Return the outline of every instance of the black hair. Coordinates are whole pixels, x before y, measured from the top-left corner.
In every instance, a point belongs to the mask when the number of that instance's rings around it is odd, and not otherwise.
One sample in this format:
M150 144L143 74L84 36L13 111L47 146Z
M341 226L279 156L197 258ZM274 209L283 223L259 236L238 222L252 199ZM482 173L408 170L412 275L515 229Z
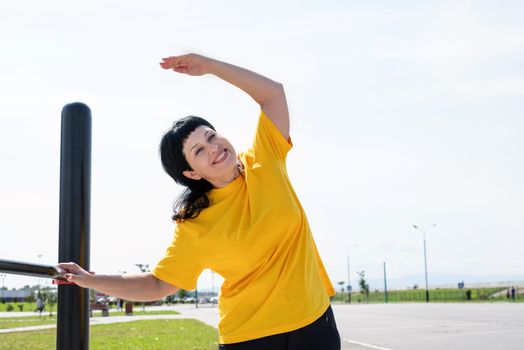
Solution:
M160 145L160 153L162 165L167 174L174 179L175 182L186 187L185 189L175 201L173 206L174 214L171 218L176 222L180 222L186 219L194 218L198 216L201 210L209 206L209 200L206 193L214 187L211 183L204 179L196 180L187 177L182 173L187 170L192 170L183 153L183 145L189 135L197 128L201 126L206 126L214 130L216 129L205 119L195 116L187 116L174 122L171 129L166 132L163 136Z

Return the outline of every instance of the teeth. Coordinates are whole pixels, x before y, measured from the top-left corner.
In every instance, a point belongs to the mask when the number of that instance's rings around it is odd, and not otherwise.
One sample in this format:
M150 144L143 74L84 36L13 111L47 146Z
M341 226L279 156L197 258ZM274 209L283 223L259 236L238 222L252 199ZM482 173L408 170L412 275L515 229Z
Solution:
M219 162L223 160L226 156L226 151L224 150L217 158L215 162Z

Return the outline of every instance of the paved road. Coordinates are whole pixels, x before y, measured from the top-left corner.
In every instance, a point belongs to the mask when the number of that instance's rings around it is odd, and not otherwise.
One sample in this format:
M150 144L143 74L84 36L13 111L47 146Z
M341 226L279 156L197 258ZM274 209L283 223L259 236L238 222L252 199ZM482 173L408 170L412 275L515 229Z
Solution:
M451 350L455 349L466 350L470 349L483 350L503 349L508 350L524 349L524 304L518 303L473 303L469 304L455 303L417 303L415 304L383 304L361 305L334 305L334 311L341 336L347 342L360 343L366 345L368 349L410 350L415 349L433 350L442 349Z

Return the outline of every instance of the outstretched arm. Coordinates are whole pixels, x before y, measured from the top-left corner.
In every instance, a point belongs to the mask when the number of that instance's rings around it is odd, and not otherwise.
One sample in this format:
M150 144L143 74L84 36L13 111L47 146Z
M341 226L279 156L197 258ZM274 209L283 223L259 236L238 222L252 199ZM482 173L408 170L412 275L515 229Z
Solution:
M178 288L158 279L151 273L146 273L130 275L94 275L86 271L75 263L61 263L57 266L66 271L65 276L69 282L73 282L82 287L94 289L108 295L119 297L119 298L134 301L155 301L172 294L176 292Z
M261 75L243 68L203 56L191 53L186 55L167 57L160 64L162 68L174 70L176 72L196 76L207 74L212 74L224 80L241 89L253 98L260 106L262 110L272 121L286 139L289 139L289 114L283 85Z

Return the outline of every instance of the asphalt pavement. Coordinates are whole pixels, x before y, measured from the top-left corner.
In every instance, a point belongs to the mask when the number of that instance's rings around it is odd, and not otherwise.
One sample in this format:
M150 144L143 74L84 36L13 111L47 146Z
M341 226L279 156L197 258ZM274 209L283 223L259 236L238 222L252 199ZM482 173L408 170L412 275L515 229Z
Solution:
M508 350L524 350L524 304L517 303L397 303L396 304L344 305L334 305L333 307L340 334L347 344L361 344L364 348L386 350L437 350L444 349L451 350L455 349L466 350L470 349L481 350L503 349Z

